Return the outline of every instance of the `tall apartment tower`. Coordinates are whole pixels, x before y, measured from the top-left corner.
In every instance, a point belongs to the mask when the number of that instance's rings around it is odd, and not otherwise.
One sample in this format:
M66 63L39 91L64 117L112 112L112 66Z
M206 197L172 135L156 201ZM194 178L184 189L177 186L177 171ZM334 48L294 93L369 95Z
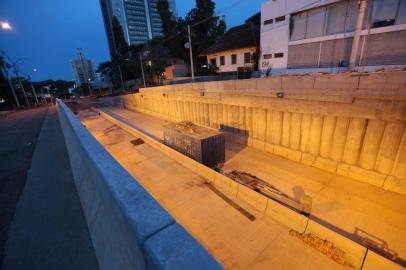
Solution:
M85 59L82 49L78 49L78 57L77 59L72 61L71 63L75 79L76 86L80 86L88 83L95 80L95 75L93 62L89 59Z
M102 11L106 33L109 42L110 54L115 53L114 38L112 24L114 15L120 23L126 40L129 45L136 45L144 43L153 38L162 36L162 22L157 11L157 4L160 0L100 0L100 4ZM175 0L168 0L171 9L175 16L177 16Z

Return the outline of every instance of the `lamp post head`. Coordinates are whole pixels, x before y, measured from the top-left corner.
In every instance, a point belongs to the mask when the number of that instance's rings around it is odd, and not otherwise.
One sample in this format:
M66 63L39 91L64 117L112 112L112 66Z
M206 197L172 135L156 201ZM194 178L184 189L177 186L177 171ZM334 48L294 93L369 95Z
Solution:
M0 22L0 28L3 30L9 31L13 29L12 28L11 25L7 22Z

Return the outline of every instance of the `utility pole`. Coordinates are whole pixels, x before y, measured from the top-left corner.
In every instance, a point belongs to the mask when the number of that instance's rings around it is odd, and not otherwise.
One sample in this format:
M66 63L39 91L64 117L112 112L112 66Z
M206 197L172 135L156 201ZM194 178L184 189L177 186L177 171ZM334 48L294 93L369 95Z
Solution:
M356 61L357 54L361 37L362 26L364 21L365 13L367 4L367 0L360 0L359 5L359 9L358 14L354 35L351 51L349 62L349 66L350 70L354 70L355 69Z
M144 88L146 88L146 84L144 70L142 58L141 52L139 52L140 63L141 67L143 82Z
M2 70L4 70L5 76L7 80L12 93L14 99L16 103L17 108L21 107L20 103L16 95L14 87L8 75L8 72L6 67L2 67Z
M190 56L191 70L192 79L193 83L195 79L194 73L194 69L193 56L192 46L191 35L190 25L188 25L188 31L189 47Z
M31 87L36 103L37 104L39 104L35 89L30 76L28 76L28 77Z
M19 75L18 70L15 64L14 63L14 68L16 76L22 90L25 101L27 105L30 105L25 91L24 87L22 83Z

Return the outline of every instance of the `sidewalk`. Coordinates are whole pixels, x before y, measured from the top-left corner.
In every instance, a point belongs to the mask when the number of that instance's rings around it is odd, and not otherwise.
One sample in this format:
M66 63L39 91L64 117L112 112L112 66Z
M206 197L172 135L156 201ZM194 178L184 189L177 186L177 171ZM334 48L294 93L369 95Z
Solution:
M222 170L230 170L234 169L251 173L268 182L290 196L298 199L306 194L313 198L313 206L311 214L311 218L338 232L347 237L359 242L366 238L376 242L379 248L385 248L398 253L401 263L405 264L406 258L406 196L390 192L346 177L340 176L315 168L307 166L267 153L228 142L226 146L226 162ZM149 115L117 108L112 108L103 110L113 113L128 124L141 129L158 140L162 140L162 126L168 121Z
M6 244L3 267L5 270L16 269L98 269L98 266L87 226L74 184L63 135L59 125L56 107L51 107L43 124L27 178L26 186L21 196L9 231L8 240Z

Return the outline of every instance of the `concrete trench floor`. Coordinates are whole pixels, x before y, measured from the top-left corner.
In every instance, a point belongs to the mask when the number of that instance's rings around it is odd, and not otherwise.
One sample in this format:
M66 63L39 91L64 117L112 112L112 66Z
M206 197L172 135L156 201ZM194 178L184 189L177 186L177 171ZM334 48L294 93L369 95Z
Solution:
M235 169L253 174L275 186L283 192L298 200L301 196L308 195L312 197L313 203L311 218L349 238L359 242L365 237L386 247L392 252L397 253L401 263L406 264L406 211L406 196L384 190L377 187L301 164L267 153L251 148L227 142L226 147L226 161L222 170L231 170ZM158 140L162 140L162 126L169 121L145 114L114 107L103 110L114 114L131 126L135 126Z
M235 201L239 206L255 217L255 221L249 218L205 185L203 178L189 170L146 143L136 145L132 143L136 138L103 118L92 113L82 112L78 115L82 118L82 122L93 135L107 150L137 181L141 183L162 206L186 229L227 269L343 269L345 268L312 248L290 236L288 228L265 216L241 201Z

